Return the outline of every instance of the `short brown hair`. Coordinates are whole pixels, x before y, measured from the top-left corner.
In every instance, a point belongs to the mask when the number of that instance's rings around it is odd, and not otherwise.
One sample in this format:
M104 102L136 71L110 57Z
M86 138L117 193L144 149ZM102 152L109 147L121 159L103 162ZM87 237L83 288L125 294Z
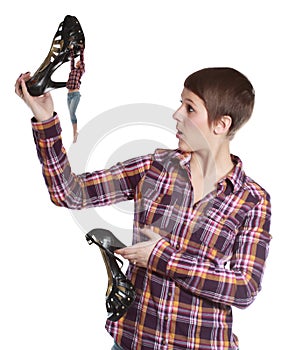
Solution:
M233 68L223 67L218 67L216 68L206 68L195 72L189 76L187 78L184 83L185 88L189 89L203 100L208 113L209 122L210 124L224 115L229 115L232 119L232 123L228 135L231 139L235 133L242 125L248 121L252 113L254 105L255 95L253 87L249 80L241 73Z

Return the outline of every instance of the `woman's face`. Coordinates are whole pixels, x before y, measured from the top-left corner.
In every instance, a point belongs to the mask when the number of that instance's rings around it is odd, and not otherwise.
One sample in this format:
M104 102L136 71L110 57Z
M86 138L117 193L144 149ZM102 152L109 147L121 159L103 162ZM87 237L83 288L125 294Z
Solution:
M210 148L210 140L212 133L211 128L208 122L208 114L204 104L203 100L191 91L184 87L181 97L181 105L176 111L173 115L173 117L177 122L176 126L177 132L176 136L179 140L179 147L181 151L188 152L192 152L205 149Z

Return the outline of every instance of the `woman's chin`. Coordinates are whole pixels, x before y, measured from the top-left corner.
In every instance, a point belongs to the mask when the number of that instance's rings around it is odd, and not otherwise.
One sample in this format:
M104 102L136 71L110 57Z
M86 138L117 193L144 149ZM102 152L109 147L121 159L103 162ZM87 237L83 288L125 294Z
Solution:
M190 148L185 142L184 142L180 140L179 140L178 144L178 148L183 152L192 152L191 146Z

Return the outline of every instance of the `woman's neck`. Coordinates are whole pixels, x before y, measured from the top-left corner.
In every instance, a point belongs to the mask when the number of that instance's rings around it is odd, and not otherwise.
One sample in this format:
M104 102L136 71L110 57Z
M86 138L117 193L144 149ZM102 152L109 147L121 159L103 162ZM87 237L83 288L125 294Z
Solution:
M216 189L217 183L229 173L232 169L234 165L231 159L231 156L229 151L229 147L224 147L226 148L221 148L219 152L212 152L205 150L198 151L192 153L190 165L191 171L192 184L194 189L195 202L196 202L215 189Z

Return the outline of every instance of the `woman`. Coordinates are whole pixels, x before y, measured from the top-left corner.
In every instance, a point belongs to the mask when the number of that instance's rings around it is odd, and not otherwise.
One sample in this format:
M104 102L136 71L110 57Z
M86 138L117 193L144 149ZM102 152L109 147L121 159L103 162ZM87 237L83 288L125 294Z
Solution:
M130 262L127 274L136 289L136 298L125 315L116 322L107 320L106 328L115 340L114 349L163 349L225 350L238 349L238 339L232 331L232 307L245 308L253 302L261 287L261 283L271 237L269 233L271 212L269 194L244 172L241 160L229 151L230 141L241 126L248 121L252 113L255 95L252 85L244 75L232 68L206 68L192 74L185 80L180 106L173 116L176 123L178 146L176 150L156 150L151 154L134 158L104 170L78 175L73 174L62 142L59 119L54 110L50 94L46 94L43 100L30 96L26 89L25 82L29 77L28 73L23 75L16 81L16 92L28 105L34 114L33 131L39 157L51 199L56 205L74 209L80 209L111 204L124 200L135 200L132 246L115 251Z
M80 101L81 94L80 93L81 78L85 71L84 56L84 47L80 45L80 60L75 63L74 51L73 46L70 47L71 69L66 86L68 90L68 94L67 101L71 120L73 128L73 142L76 143L78 135L77 128L77 123L76 110Z

